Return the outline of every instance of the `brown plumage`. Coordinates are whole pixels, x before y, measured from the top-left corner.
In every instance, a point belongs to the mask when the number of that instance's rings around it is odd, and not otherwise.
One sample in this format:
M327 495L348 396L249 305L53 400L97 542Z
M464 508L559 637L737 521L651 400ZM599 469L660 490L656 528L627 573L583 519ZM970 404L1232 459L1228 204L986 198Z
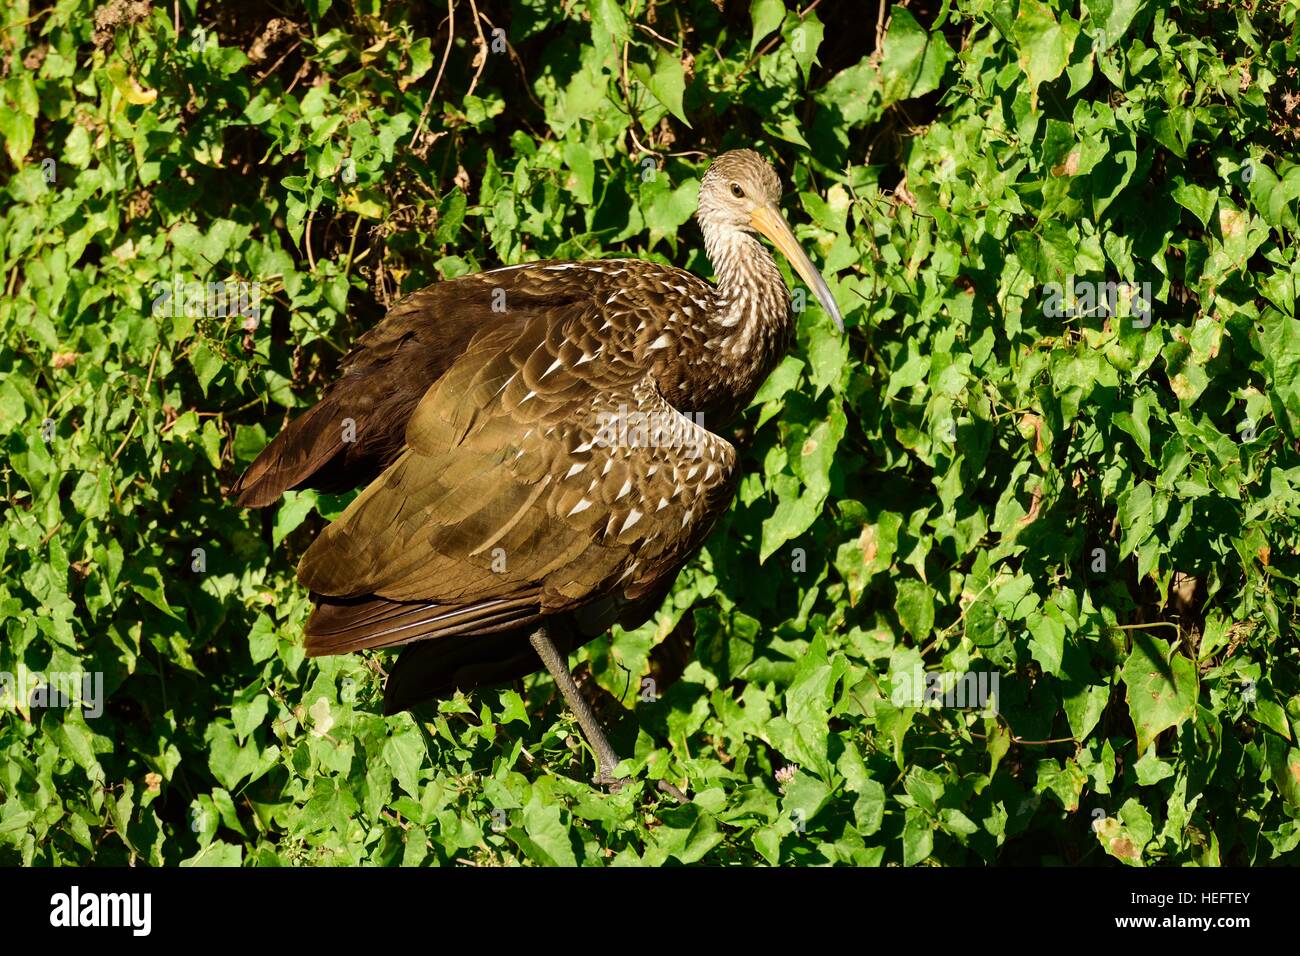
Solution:
M788 347L794 330L789 295L772 256L754 236L756 228L775 241L839 324L835 305L775 207L781 184L769 165L749 150L719 156L702 180L698 214L718 280L716 287L680 269L632 259L528 263L438 283L404 299L345 356L341 376L319 401L273 440L231 489L240 504L259 508L289 489L311 487L331 491L366 486L340 518L324 530L302 558L297 575L317 602L305 631L310 656L405 645L386 687L385 710L392 712L452 691L508 680L541 668L528 636L542 623L563 655L617 622L634 627L654 612L679 572L729 505L738 478L735 449L717 433L742 410Z

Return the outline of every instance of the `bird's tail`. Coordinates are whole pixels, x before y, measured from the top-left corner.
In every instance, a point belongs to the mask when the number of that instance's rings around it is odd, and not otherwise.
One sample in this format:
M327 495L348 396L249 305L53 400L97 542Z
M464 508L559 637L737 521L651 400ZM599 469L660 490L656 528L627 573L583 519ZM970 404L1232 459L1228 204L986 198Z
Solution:
M243 507L263 507L274 502L286 491L303 484L343 451L349 438L349 419L333 400L326 398L294 420L267 445L231 488L230 493Z
M429 602L400 602L373 595L341 598L313 594L316 603L305 629L307 655L313 657L392 647L424 639L438 639L466 633L482 634L530 623L540 617L539 597L536 590L523 595L486 600L464 605L452 605Z
M314 657L405 645L385 685L385 713L403 712L419 702L509 681L537 670L542 665L527 639L541 617L536 594L527 597L490 600L462 606L442 605L430 602L396 602L372 595L353 598L333 598L315 594L316 605L306 627L306 652ZM556 621L551 631L556 642L571 645L569 629Z

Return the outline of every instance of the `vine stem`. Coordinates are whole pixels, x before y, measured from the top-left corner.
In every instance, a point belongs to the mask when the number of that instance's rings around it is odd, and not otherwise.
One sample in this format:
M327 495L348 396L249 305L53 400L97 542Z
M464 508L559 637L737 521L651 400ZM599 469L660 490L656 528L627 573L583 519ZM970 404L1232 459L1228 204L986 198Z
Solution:
M430 108L441 82L454 40L455 15L454 10L454 0L448 0L448 36L446 45L433 86L421 112L417 126L408 147L414 149L424 129L425 122Z

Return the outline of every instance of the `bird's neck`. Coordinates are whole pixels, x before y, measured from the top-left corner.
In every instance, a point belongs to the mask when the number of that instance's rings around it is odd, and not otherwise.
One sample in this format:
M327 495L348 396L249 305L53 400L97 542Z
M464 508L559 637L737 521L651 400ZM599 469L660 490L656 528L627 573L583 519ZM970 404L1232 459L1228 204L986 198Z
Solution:
M719 372L729 380L729 390L740 403L737 412L744 407L789 348L793 330L790 294L774 258L765 246L754 234L734 229L705 229L705 248L715 271L718 305L710 320L711 351L720 366Z
M737 229L705 229L705 248L716 274L718 292L726 302L744 304L767 300L769 304L779 299L788 304L789 296L777 264L768 249L754 234Z

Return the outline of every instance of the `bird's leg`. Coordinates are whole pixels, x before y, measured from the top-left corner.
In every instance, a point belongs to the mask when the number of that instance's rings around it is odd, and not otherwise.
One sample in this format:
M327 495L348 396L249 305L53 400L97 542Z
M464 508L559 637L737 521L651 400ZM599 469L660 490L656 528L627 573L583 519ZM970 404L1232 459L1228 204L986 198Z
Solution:
M613 777L613 771L620 760L609 743L603 730L586 700L582 695L567 666L548 634L546 626L542 623L530 636L530 642L564 696L566 702L578 721L588 741L596 752L598 761L598 771L592 781L598 785L610 786L616 789L627 781Z
M597 753L598 769L592 783L616 790L628 782L626 778L613 777L613 771L620 761L607 739L603 730L577 685L543 624L529 636L530 642L560 689L568 705L578 721L588 741ZM679 803L686 803L690 800L681 790L666 780L658 780L657 790L669 795Z

